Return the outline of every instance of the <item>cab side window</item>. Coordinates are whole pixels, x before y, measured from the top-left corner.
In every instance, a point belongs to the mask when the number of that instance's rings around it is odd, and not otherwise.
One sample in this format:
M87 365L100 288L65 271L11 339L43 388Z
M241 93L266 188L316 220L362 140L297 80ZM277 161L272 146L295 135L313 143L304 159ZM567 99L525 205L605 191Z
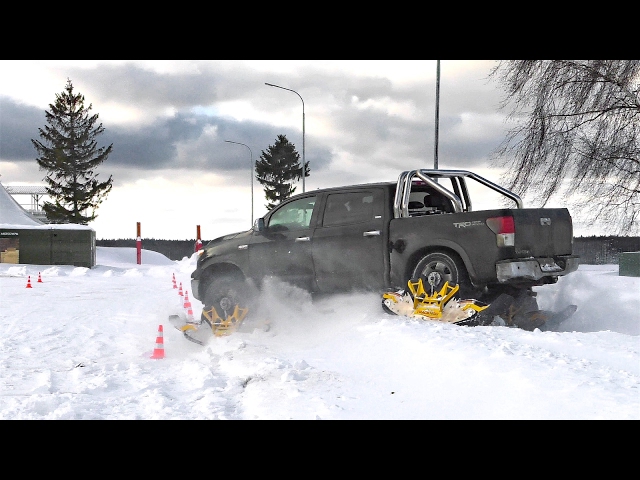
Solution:
M273 213L269 221L268 228L278 227L280 229L294 230L299 229L309 228L316 201L316 196L307 197L290 202L286 204Z
M374 194L368 190L361 192L357 192L330 194L328 195L323 219L323 227L360 223L372 220L373 216Z

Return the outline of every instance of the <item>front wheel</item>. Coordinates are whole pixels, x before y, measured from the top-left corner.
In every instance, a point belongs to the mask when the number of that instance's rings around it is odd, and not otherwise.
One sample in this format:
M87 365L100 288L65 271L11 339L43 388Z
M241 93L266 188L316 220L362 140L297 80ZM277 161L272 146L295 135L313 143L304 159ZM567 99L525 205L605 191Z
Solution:
M247 283L241 278L230 276L224 276L213 279L206 288L203 298L203 311L201 317L202 320L207 322L214 330L221 329L219 330L234 328L239 325L248 313L253 296L252 292Z
M441 290L447 281L450 286L459 285L458 298L469 298L473 293L473 288L466 269L461 259L456 255L443 252L434 252L424 256L418 263L415 268L412 275L412 281L416 281L422 279L424 289L429 295Z

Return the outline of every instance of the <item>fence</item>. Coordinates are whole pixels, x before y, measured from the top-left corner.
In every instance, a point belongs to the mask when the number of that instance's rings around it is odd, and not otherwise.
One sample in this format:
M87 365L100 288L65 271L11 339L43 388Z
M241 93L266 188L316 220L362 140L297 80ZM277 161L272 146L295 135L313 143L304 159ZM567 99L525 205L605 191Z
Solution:
M578 237L574 238L573 254L580 256L580 264L587 264L598 265L605 264L619 264L619 254L622 252L636 252L640 251L640 237L610 237Z
M181 260L185 257L190 257L195 251L195 245L196 239L190 240L183 240L145 239L143 238L141 242L142 249L158 252L164 255L171 260ZM125 247L136 248L136 239L118 239L116 240L96 240L96 246L115 247ZM205 240L203 244L207 243Z

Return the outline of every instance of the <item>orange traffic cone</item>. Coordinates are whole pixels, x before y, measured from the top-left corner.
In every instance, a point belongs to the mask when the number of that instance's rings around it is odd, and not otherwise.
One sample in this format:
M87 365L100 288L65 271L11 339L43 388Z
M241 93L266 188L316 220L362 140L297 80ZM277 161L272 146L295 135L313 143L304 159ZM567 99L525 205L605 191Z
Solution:
M27 283L26 288L32 288L31 282L30 280L30 276L28 276L28 280Z
M156 346L150 359L161 359L165 358L164 351L163 330L163 326L159 324L158 331L158 335L156 339Z
M185 290L184 303L184 308L187 312L187 322L193 322L194 320L193 312L191 303L188 296L188 290Z
M183 295L182 282L180 282L179 290L178 291L178 295L181 296L185 296Z
M172 274L172 281L173 289L177 289L178 288L176 283L175 274Z
M37 282L39 283L43 283L42 281L40 271L38 274L38 278Z

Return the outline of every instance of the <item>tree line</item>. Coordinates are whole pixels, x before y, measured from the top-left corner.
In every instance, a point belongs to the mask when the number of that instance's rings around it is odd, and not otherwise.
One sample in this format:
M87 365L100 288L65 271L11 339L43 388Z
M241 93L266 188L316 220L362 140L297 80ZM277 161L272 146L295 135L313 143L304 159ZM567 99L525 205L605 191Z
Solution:
M640 237L594 236L590 237L574 237L573 254L581 256L581 264L617 264L620 252L635 252L640 251ZM181 240L149 239L144 238L142 242L142 249L150 250L164 255L171 260L178 261L185 257L190 258L195 251L195 245L196 239ZM124 247L137 248L136 239L113 239L96 240L96 246L105 247ZM203 241L204 246L209 241Z

